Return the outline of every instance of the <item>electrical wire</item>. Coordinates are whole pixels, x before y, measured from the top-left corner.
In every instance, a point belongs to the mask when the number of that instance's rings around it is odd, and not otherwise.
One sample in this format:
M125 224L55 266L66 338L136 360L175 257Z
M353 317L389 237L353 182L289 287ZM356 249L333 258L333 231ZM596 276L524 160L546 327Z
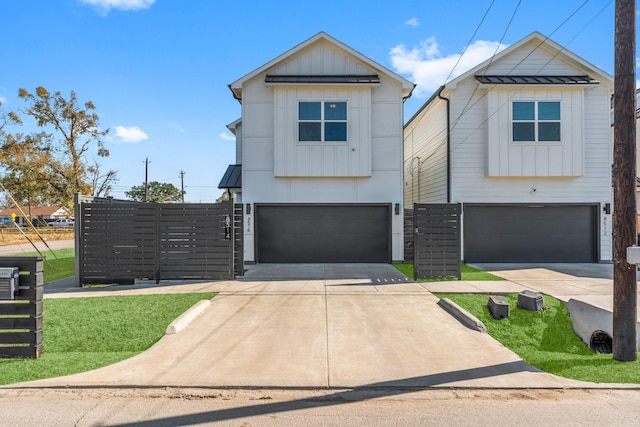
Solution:
M564 20L529 53L510 69L509 73L515 69L520 65L545 43L550 39L551 35L553 35L576 15L590 0L585 0ZM568 41L565 45L560 45L561 49L550 59L542 66L536 75L546 68L566 47L594 21L614 0L609 0L578 32L575 36ZM475 128L463 139L453 147L451 149L450 155L465 142L478 130L482 127L507 103L523 89L523 85L504 103L484 120L480 125ZM488 90L469 107L469 105L478 89L477 85L459 116L454 119L450 131L454 130L463 116L489 93ZM419 167L433 157L447 142L446 135L425 158L419 161ZM497 47L499 47L513 21L522 1L519 0L502 37ZM485 70L489 68L498 52L496 48ZM418 125L426 115L430 107L430 105L421 112L422 117L418 121ZM488 10L483 17L481 23L485 18ZM449 75L453 74L454 67ZM456 67L460 60L459 57ZM465 52L469 45L468 43Z

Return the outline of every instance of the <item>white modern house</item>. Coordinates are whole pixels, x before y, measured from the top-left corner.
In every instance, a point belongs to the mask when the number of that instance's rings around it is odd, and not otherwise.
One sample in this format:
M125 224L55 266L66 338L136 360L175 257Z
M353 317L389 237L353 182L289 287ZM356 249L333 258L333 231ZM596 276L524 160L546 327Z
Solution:
M321 32L230 84L231 93L241 103L241 118L227 126L236 135L237 153L236 164L229 167L219 186L235 194L236 200L245 204L244 227L245 262L387 262L403 260L403 103L411 94L415 85L325 33Z
M404 130L405 184L404 204L409 207L416 203L463 203L463 259L467 262L598 262L612 259L611 215L612 195L611 175L612 155L610 100L613 90L613 77L536 31L476 67L442 86L407 123Z

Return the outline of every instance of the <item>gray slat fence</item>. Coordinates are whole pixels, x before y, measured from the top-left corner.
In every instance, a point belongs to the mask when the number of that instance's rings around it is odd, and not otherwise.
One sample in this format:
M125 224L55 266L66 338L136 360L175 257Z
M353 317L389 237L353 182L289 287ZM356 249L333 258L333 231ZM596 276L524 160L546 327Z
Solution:
M414 278L442 278L453 277L461 279L461 204L414 204Z
M234 204L234 228L233 232L234 244L234 270L235 276L244 276L244 252L243 237L244 231L243 227L244 213L244 204Z
M413 209L404 209L404 261L407 263L412 263L414 260L414 229L415 231L414 222L414 213Z
M106 283L132 283L139 278L175 280L184 279L229 279L235 276L237 265L234 254L242 250L242 237L233 231L235 219L233 201L213 204L167 204L122 202L100 203L80 202L78 235L80 252L79 263L79 284Z
M14 300L0 300L0 359L7 358L39 358L43 351L43 278L44 258L40 256L33 257L0 257L0 267L18 267L20 272L18 287L18 293Z

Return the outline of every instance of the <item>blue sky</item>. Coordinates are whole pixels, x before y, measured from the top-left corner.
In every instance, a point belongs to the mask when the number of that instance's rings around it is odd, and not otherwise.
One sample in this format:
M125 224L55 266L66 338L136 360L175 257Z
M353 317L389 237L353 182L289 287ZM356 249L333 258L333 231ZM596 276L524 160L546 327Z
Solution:
M225 125L240 117L240 105L232 96L227 85L322 30L363 54L419 85L404 107L407 120L446 79L468 42L472 41L453 76L460 74L493 54L498 49L514 43L536 30L613 75L614 0L468 0L380 2L358 1L290 2L195 0L1 0L0 5L3 66L0 70L0 99L4 112L23 108L25 103L16 97L20 87L32 91L38 86L67 95L73 89L81 102L92 100L104 128L111 128L106 144L112 156L101 160L105 167L117 170L119 179L112 196L124 198L124 191L144 181L144 158L149 156L149 179L180 186L180 170L185 171L186 202L212 202L222 193L216 187L228 164L235 162L234 142Z

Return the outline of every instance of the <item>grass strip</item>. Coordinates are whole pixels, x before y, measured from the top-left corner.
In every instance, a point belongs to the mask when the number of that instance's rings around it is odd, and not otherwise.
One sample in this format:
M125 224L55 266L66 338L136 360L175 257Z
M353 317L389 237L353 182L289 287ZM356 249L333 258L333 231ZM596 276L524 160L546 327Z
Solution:
M116 296L81 298L44 299L43 332L43 355L38 359L0 359L0 385L73 374L99 368L131 357L146 350L161 338L169 324L199 300L213 298L216 293L194 293L190 294L174 294L131 296Z
M440 294L436 295L441 298L448 298L474 315L485 324L488 333L531 365L544 371L563 377L584 381L600 383L640 383L640 371L638 362L620 362L613 360L612 355L592 352L588 347L573 331L570 314L562 302L548 295L543 295L545 310L541 312L533 312L517 308L517 293L504 296L510 307L510 318L495 320L490 315L487 308L488 295L478 294Z
M75 250L72 248L49 251L41 251L42 255L46 257L44 264L44 283L72 276L75 274ZM26 252L28 253L17 254L14 256L34 256L41 255L37 252Z
M479 270L462 263L461 266L461 280L468 281L503 281L504 279L485 271ZM414 265L411 263L394 263L393 266L408 277L415 280L414 273ZM455 281L455 278L420 278L419 281Z

